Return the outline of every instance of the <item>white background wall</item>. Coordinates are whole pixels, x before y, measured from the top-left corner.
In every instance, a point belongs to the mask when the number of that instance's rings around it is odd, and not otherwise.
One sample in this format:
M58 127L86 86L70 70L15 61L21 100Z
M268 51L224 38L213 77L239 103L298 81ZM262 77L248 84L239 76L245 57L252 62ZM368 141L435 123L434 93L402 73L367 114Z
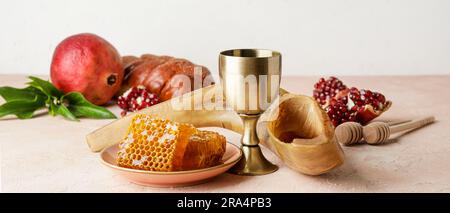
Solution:
M266 0L158 0L148 1L126 0L114 1L74 0L70 1L60 0L0 0L0 73L47 74L53 50L59 41L72 34L83 32L93 32L105 38L115 45L121 54L156 53L184 57L209 67L213 71L217 70L218 51L233 48L258 47L279 50L283 55L283 70L285 74L306 75L355 75L368 74L372 75L391 74L450 74L450 0Z

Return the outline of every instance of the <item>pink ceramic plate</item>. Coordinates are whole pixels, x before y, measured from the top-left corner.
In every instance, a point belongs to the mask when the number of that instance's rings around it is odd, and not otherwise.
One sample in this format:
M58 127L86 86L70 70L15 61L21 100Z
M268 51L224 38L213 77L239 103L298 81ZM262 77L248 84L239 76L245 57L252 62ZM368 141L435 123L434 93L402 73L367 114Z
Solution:
M242 151L235 145L227 142L226 150L222 159L222 164L213 167L195 170L168 172L145 171L121 167L117 165L116 160L118 148L118 144L112 146L103 150L100 154L101 160L102 163L110 168L115 172L132 182L141 185L159 187L173 187L193 185L205 182L210 179L225 172L239 161L242 155Z

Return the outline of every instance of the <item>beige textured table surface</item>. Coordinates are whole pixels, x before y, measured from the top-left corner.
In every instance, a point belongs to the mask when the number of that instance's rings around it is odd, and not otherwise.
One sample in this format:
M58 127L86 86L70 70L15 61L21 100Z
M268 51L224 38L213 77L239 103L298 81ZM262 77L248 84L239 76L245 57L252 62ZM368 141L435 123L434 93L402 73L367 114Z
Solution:
M291 170L285 166L270 153L264 150L268 158L280 166L279 171L269 175L253 177L247 177L224 174L207 183L191 187L177 188L154 188L139 186L128 182L115 175L100 163L98 154L90 152L85 141L86 134L112 121L84 119L80 122L70 122L61 118L44 115L28 120L20 120L10 117L0 119L1 188L3 192L450 192L450 76L421 76L407 77L340 77L346 84L363 88L370 88L382 92L394 103L392 108L379 119L407 119L434 114L438 121L424 128L401 136L388 144L377 146L361 145L343 148L346 155L346 161L344 165L327 174L315 177L303 175ZM283 77L282 87L292 92L310 95L314 83L319 77ZM26 80L25 76L0 75L0 86L7 85L21 87ZM238 141L239 135L227 134L230 141ZM117 115L120 111L116 106L111 108Z

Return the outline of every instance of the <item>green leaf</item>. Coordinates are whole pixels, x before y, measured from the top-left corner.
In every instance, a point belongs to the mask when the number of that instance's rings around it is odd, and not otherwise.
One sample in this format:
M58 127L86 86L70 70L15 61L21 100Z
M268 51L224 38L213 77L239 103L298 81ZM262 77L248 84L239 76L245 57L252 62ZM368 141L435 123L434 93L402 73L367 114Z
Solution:
M56 107L58 108L56 112L56 113L63 116L64 117L69 120L75 121L79 121L74 114L72 114L70 110L65 106L64 105L60 105Z
M95 105L86 100L82 94L78 92L70 92L72 93L68 93L61 98L61 102L68 101L69 103L68 109L77 117L86 117L93 118L106 119L110 119L117 118L114 114L105 108Z
M78 121L77 117L102 118L117 118L114 114L105 108L93 104L86 100L82 94L77 92L69 93L65 95L50 82L33 76L29 76L30 82L28 82L29 87L24 88L0 87L0 95L8 102L0 106L0 117L12 114L16 115L18 118L23 119L31 118L36 110L47 106L49 114L53 116L60 115L69 120Z
M32 117L35 111L43 107L45 107L45 99L41 96L35 96L35 98L31 100L16 100L10 101L0 106L0 117L13 114L17 116L18 118L23 119L27 119Z
M46 101L46 103L48 107L48 112L51 116L55 116L56 115L58 110L58 106L54 103L52 98L48 98Z
M28 119L33 117L34 111L27 111L29 112L25 112L16 114L16 116L20 119Z
M24 100L32 100L34 99L36 95L42 96L46 96L41 91L35 88L30 86L25 88L15 88L7 86L3 87L0 87L0 96L1 96L6 100L4 101Z
M47 96L60 98L61 97L64 95L61 91L56 88L53 84L48 81L36 77L30 76L29 75L29 79L33 80L27 84L38 89L42 92L47 95Z

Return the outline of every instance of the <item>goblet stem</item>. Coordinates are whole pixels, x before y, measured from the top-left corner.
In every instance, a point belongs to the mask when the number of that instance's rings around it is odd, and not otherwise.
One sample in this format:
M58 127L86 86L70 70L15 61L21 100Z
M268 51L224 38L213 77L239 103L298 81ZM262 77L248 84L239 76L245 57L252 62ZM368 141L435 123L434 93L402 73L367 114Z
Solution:
M244 130L243 135L241 141L241 148L244 154L240 161L233 167L228 171L235 174L244 175L262 175L271 173L277 171L278 167L267 160L262 153L259 144L259 140L256 131L256 127L257 121L260 115L252 115L240 114L240 116L243 121L244 125L243 124Z
M244 130L242 137L241 142L242 145L251 146L258 146L259 142L259 140L257 136L256 127L258 119L260 116L260 114L256 115L249 115L241 114L240 116L243 122L243 126Z

